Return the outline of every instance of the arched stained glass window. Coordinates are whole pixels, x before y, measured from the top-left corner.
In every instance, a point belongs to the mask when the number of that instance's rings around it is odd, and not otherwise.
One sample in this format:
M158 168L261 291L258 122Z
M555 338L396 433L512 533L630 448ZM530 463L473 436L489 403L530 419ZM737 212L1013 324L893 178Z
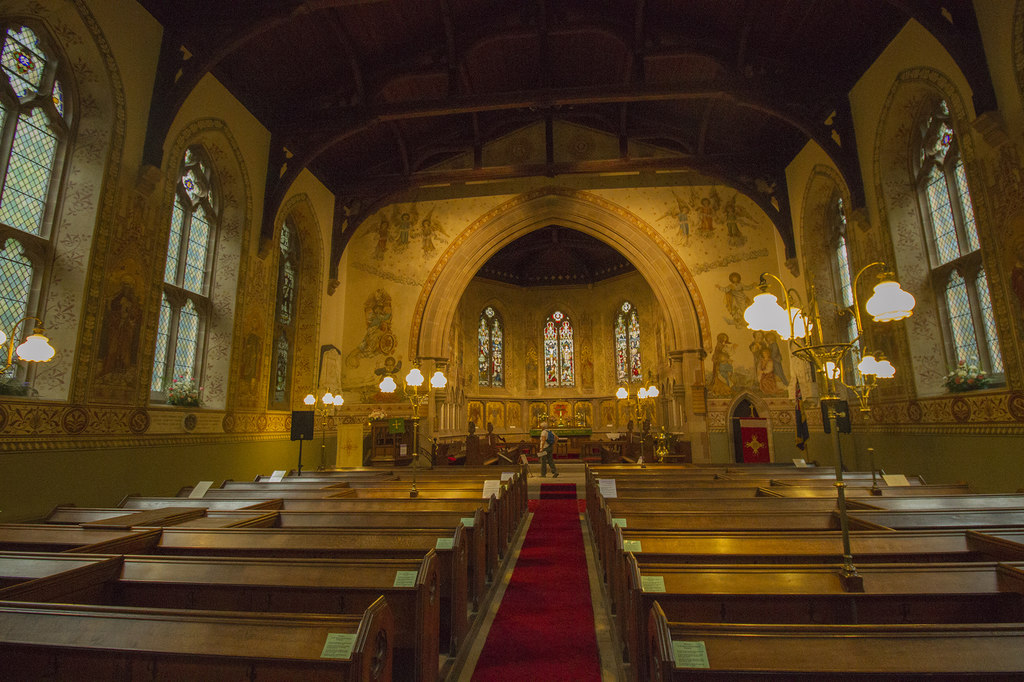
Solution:
M574 357L573 330L569 317L560 311L555 311L546 320L543 332L544 340L544 352L545 386L556 387L560 386L567 387L574 386Z
M617 384L622 384L643 381L640 347L640 327L638 314L635 307L627 301L622 303L616 315L614 327Z
M503 323L500 315L492 306L488 306L481 312L478 328L478 382L480 386L502 387L504 383L504 366L503 359L504 337Z
M198 381L202 373L203 341L208 313L212 306L209 298L216 218L216 208L212 171L200 148L190 148L185 152L180 168L172 210L164 275L164 289L155 351L151 390L155 398L166 398L166 392L174 381Z
M0 327L7 331L18 321L30 315L41 316L31 293L39 288L45 264L51 260L53 233L53 209L61 182L60 171L63 157L67 154L68 136L64 90L59 80L60 67L57 54L49 45L46 35L28 26L14 25L0 33L0 159ZM7 370L2 379L9 380L26 370L16 364Z
M922 116L919 132L916 175L929 250L930 266L938 300L944 304L942 312L947 350L947 362L952 365L962 362L978 365L991 375L1001 375L1004 370L988 284L983 265L975 217L964 164L951 117L946 102L938 102Z
M290 409L290 382L295 344L296 322L297 275L299 270L300 252L297 233L290 220L286 220L281 227L279 241L279 260L273 355L274 359L270 401L271 407L278 409Z

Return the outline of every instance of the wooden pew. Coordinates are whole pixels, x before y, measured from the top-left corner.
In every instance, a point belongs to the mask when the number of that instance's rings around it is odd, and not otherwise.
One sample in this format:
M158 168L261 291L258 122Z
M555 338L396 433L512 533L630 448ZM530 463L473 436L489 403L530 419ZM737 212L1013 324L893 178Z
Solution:
M762 681L767 680L790 681L796 679L840 681L895 680L1019 680L1024 669L1024 624L933 625L790 625L676 623L668 621L659 605L650 611L647 647L654 671L651 678L664 682L699 680ZM701 665L702 652L706 652L707 668L679 666L674 659L674 647L683 664Z
M65 506L55 508L43 521L43 523L75 525L90 528L125 529L140 527L157 527L177 524L203 517L207 511L202 507L170 507L151 509L126 513L126 509L116 508L94 509Z
M247 614L231 612L3 602L0 606L0 656L4 661L4 677L14 680L45 679L78 680L150 679L183 680L217 679L386 681L392 679L392 644L394 635L390 607L381 598L360 615Z
M917 496L903 498L885 497L851 500L849 508L882 509L892 511L921 510L991 509L1024 509L1024 494L970 494L967 495Z
M159 545L149 553L161 555L192 556L258 557L267 558L420 559L433 549L437 551L440 578L441 618L440 630L442 641L452 641L450 649L455 652L461 644L468 630L468 549L464 529L461 523L450 536L444 531L425 529L402 529L343 530L326 528L210 529L197 530L169 527L162 530Z
M69 552L99 554L115 554L142 553L154 547L159 540L160 530L113 530L41 524L0 524L0 551L13 552Z
M122 560L120 556L97 555L93 556L87 555L20 552L0 552L0 590L10 587L60 574L71 579L82 578L90 582L116 577L120 573Z
M931 530L998 528L1024 528L1024 509L971 509L969 510L915 510L899 511L877 510L852 510L847 513L851 529Z
M280 509L282 505L281 499L262 499L238 498L216 499L207 498L193 499L182 497L152 497L131 495L122 499L118 506L122 509L152 509L170 507L190 507L221 511L236 510L267 510Z
M394 618L394 671L396 679L433 682L438 678L440 605L437 554L432 550L421 560L329 560L169 557L117 557L114 571L101 572L94 569L84 578L81 570L60 572L0 590L0 601L51 602L146 608L258 612L343 614L362 613L383 595L390 607ZM36 563L60 563L54 558L46 559L36 554ZM0 572L5 568L4 555L0 554Z
M670 622L728 623L757 623L850 624L1021 623L1024 619L1024 583L1008 589L999 581L999 567L996 563L946 564L863 565L857 568L864 581L864 593L845 592L840 577L840 566L749 566L638 564L633 556L629 558L630 595L623 619L631 662L638 674L633 679L649 679L651 669L644 656L649 612L657 601Z
M878 493L873 492L870 486L846 486L845 497L867 498L877 495L884 497L902 497L948 495L964 495L970 493L967 484L951 484L947 485L928 485L880 487ZM761 494L773 496L792 497L828 497L835 498L837 494L834 486L783 486L779 485L761 489Z

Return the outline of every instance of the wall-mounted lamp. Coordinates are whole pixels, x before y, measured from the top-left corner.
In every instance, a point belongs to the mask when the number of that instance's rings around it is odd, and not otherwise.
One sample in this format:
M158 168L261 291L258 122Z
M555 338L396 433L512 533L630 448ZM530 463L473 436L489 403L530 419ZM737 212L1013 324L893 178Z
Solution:
M6 361L0 375L5 374L17 360L32 362L46 362L51 360L56 352L45 335L45 331L39 318L32 316L21 319L12 326L9 333L6 333L0 328L0 348L6 347ZM33 320L39 324L33 328L33 333L24 338L21 343L15 346L16 336L21 325L28 320Z

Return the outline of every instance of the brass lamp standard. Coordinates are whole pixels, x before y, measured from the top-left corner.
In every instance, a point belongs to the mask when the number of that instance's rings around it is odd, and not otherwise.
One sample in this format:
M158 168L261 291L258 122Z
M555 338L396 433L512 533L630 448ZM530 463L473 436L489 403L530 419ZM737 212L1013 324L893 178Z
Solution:
M842 575L844 588L848 591L863 591L863 581L853 564L850 546L842 455L836 422L839 408L838 385L842 384L854 391L863 410L867 409L868 396L879 378L891 378L896 371L890 363L867 354L858 366L860 376L847 381L842 360L859 340L863 332L858 293L859 278L869 269L877 266L883 269L873 295L864 306L874 321L883 322L899 320L911 315L915 302L913 296L902 289L884 262L873 262L863 267L854 278L852 312L855 321L857 337L849 342L827 341L824 337L818 305L812 286L808 300L808 314L791 304L790 292L778 277L770 273L762 273L759 286L761 291L743 314L751 330L775 331L783 341L788 339L791 353L807 362L820 379L821 401L827 406L827 415L834 448L837 454L836 483L844 553ZM767 292L769 278L775 280L782 288L786 305L783 309L775 296Z
M639 387L634 397L634 400L631 406L635 419L639 425L640 433L640 460L642 468L646 468L646 463L643 459L644 449L644 431L643 424L651 407L651 401L659 396L660 392L657 386L653 383L647 388ZM621 400L629 400L629 395L628 389L624 386L620 386L616 393L616 397Z
M306 405L314 408L317 415L321 418L322 428L321 451L321 458L318 470L322 471L326 469L326 451L325 447L327 420L335 407L343 405L345 399L339 394L332 394L330 390L326 390L319 400L311 393L306 396L303 401Z
M29 362L48 362L55 356L55 349L51 346L42 326L42 322L38 317L29 316L21 319L12 326L9 334L0 329L0 349L6 349L5 365L0 371L0 375L5 374L13 365L16 359ZM21 325L29 320L33 320L39 324L33 328L33 333L25 337L20 345L15 346L16 335Z
M405 377L403 392L413 408L413 453L413 479L410 497L418 497L416 479L418 464L418 427L420 406L429 398L430 390L444 388L447 384L447 379L439 369L430 378L430 388L420 393L424 382L424 378L419 368L414 366ZM395 392L397 385L393 378L386 375L378 387L382 392L390 394Z

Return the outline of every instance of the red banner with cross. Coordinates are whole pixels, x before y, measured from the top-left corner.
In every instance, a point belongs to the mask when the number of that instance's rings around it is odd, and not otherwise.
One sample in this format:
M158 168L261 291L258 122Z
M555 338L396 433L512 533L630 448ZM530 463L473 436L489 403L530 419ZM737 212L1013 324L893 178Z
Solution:
M740 432L743 458L743 462L771 462L770 454L767 419L740 419Z

